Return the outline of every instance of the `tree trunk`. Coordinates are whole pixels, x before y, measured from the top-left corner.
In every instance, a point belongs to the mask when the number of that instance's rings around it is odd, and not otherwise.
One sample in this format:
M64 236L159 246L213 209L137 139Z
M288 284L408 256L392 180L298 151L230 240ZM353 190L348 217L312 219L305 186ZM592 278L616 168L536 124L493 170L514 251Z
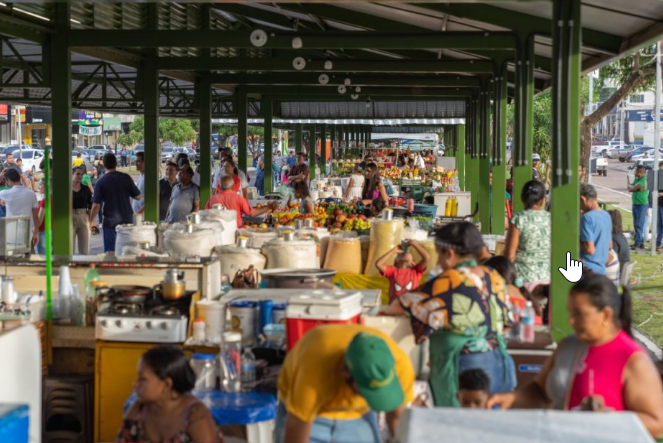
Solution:
M649 68L635 70L621 87L592 113L581 118L580 130L581 152L580 160L581 164L580 179L581 183L586 183L589 175L589 159L591 154L592 136L592 128L616 106L648 77L655 73L655 67L647 67Z

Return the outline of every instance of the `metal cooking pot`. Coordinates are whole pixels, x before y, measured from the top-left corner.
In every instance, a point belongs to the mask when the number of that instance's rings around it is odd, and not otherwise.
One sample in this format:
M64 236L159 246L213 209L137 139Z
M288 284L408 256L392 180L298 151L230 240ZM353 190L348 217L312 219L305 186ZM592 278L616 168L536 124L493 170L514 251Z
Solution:
M283 288L284 289L334 289L335 287L332 282L333 277L336 275L336 271L329 269L290 269L279 268L261 271L261 276L266 288L273 289Z

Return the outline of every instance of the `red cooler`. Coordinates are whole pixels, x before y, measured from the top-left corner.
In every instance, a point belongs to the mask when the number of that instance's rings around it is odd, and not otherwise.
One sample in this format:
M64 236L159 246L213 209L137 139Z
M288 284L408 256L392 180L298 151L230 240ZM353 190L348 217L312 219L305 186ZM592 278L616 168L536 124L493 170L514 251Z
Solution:
M292 349L299 339L309 330L319 325L334 324L359 324L362 310L362 293L327 293L323 296L317 296L305 292L301 294L290 297L286 311L286 332L288 350Z

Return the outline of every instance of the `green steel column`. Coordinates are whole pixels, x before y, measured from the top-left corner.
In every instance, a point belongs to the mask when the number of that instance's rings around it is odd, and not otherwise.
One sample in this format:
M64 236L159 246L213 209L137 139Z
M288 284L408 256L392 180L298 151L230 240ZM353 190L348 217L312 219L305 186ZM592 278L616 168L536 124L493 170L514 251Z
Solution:
M295 141L296 153L299 153L303 151L303 135L302 124L296 124L295 127Z
M489 178L490 173L490 104L489 83L487 79L482 79L483 84L480 97L480 126L479 183L479 202L480 206L479 217L482 233L489 234L491 229L491 202Z
M522 37L517 54L516 77L515 121L514 148L514 184L513 188L515 196L520 196L524 184L532 179L532 166L533 122L534 74L534 36ZM514 212L524 209L522 201L518 197L513 199L514 205Z
M316 145L316 141L317 137L316 132L316 125L314 124L310 127L309 140L309 151L308 155L309 159L309 173L310 179L315 179L315 170L317 162L316 161L316 152L317 154Z
M347 155L351 155L350 152L350 126L348 125L343 125L343 139L345 143L344 153L344 157Z
M200 130L199 134L200 170L200 176L201 180L200 187L200 208L205 207L211 195L211 175L212 171L211 158L211 142L212 120L212 100L210 80L210 72L202 72L198 83L199 105L200 106L199 115Z
M73 251L72 212L71 163L71 51L67 44L67 35L66 31L69 27L70 15L68 4L54 4L56 26L61 32L50 33L50 61L52 105L52 130L53 164L51 185L53 190L52 194L53 206L52 210L53 230L53 253L57 256L71 256Z
M507 117L507 66L504 62L500 73L496 80L494 91L494 104L495 102L493 133L494 145L493 165L492 204L492 234L504 234L506 228L505 224L506 206L506 139Z
M581 63L580 47L581 33L581 0L554 0L552 27L553 44L552 95L553 99L552 114L553 118L552 127L552 168L553 174L552 205L552 250L551 273L552 334L557 341L571 333L566 306L567 296L572 284L565 279L557 269L566 266L566 253L570 253L572 259L579 259L580 223L578 170L580 153L580 85Z
M480 186L480 171L479 162L480 164L479 154L481 139L481 96L478 94L478 98L475 102L473 113L473 138L472 155L470 164L471 168L471 174L472 204L472 211L474 212L479 202ZM474 222L479 222L479 215L477 214L474 218Z
M159 139L159 76L156 64L156 54L152 54L145 57L143 74L144 88L144 113L145 173L144 199L145 203L144 218L147 221L158 223L159 219L159 178L161 161Z
M273 101L271 97L263 95L261 102L261 108L264 120L264 144L265 148L264 153L264 163L265 167L264 180L264 192L268 193L272 192L273 175L272 172L273 145L272 140L272 117L273 119L272 105Z
M466 145L465 132L465 125L461 124L462 125L457 125L455 129L456 133L456 138L457 142L456 147L456 167L458 171L458 179L459 187L461 191L465 191L465 187L466 169L465 165L466 153L465 149Z
M248 156L247 141L248 134L247 129L247 100L246 91L238 87L236 91L237 117L238 121L238 168L246 173Z
M320 160L321 175L326 175L327 156L328 152L327 143L327 125L322 123L321 130L321 134L320 138L321 142L321 162Z

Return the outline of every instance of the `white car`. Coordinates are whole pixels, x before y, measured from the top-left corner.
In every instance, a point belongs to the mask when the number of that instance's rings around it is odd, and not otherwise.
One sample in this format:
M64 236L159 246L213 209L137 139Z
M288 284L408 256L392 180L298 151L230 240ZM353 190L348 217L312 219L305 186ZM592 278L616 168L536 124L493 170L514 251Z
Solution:
M39 168L41 162L44 157L44 153L42 150L30 149L23 149L22 153L18 150L14 151L13 154L16 159L22 158L23 162L22 167L23 171L30 171L34 175Z

